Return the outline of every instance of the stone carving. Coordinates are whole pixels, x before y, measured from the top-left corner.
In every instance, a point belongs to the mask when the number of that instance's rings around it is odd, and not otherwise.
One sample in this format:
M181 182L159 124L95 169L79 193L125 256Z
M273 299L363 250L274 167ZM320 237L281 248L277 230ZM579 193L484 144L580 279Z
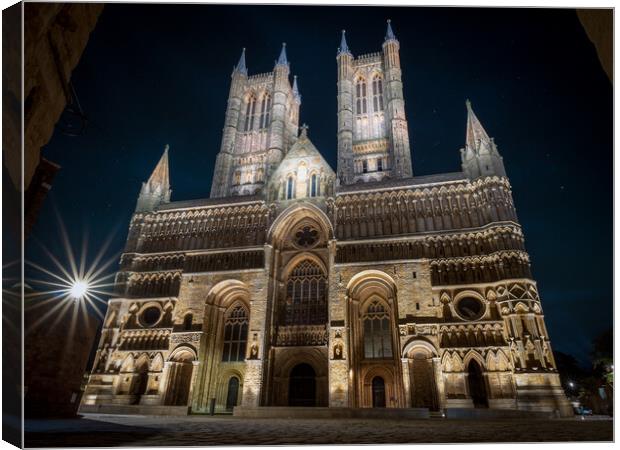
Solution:
M172 334L170 339L172 344L188 343L195 342L199 342L201 337L202 333L176 333Z
M333 355L333 359L338 360L343 359L343 348L342 344L339 343L334 346Z
M327 344L328 338L328 333L325 325L293 325L291 326L279 326L277 334L276 345L283 346L312 345L323 345Z
M250 352L249 359L254 360L258 359L259 350L257 344L253 344L251 347Z

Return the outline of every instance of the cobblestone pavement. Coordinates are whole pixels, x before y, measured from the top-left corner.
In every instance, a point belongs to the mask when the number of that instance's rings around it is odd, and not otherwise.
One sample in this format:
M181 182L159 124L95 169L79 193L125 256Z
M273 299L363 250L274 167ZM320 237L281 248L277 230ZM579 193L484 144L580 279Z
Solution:
M500 442L612 441L613 437L613 421L608 418L545 420L504 419L500 420L456 420L438 419L416 420L342 419L245 419L222 416L156 417L109 415L87 415L79 419L38 421L26 421L26 447L119 446L196 445L200 446L217 445L340 444Z

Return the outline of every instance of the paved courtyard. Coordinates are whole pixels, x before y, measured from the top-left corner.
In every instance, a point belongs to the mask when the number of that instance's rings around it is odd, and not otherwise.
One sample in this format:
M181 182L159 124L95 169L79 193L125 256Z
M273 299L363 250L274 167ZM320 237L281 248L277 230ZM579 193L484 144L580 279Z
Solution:
M346 444L414 443L491 442L611 441L613 437L613 421L607 417L574 418L557 420L504 419L500 420L450 420L444 419L410 420L346 419L329 420L323 419L244 419L225 416L154 417L109 415L87 415L78 419L42 421L28 421L26 425L26 447L108 446L209 445Z

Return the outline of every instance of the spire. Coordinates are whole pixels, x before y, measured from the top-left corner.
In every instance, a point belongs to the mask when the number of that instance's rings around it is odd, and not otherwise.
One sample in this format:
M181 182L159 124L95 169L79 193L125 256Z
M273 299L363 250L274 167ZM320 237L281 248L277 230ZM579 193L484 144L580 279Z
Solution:
M351 53L348 47L346 40L345 33L346 35L346 30L343 29L342 32L341 42L340 47L338 53L338 55L343 54L347 54L351 55Z
M387 21L387 29L385 39L386 41L391 40L397 40L395 35L392 29L391 25L391 21L389 18Z
M297 78L297 77L295 74L294 76L293 89L292 87L294 98L300 102L301 102L301 96L298 89Z
M282 43L282 48L278 59L276 63L276 67L278 65L288 65L287 57L286 52L286 43Z
M465 148L461 149L461 153L462 167L464 172L471 180L482 176L493 176L506 177L506 173L502 158L493 139L489 137L473 110L470 101L466 99L467 117L467 124Z
M466 148L477 151L482 143L488 143L492 140L490 138L472 109L471 103L468 98L466 101L466 106L468 115L467 120L466 143Z
M169 145L166 144L163 155L161 157L157 165L147 183L153 187L158 186L165 187L167 190L169 187L169 164L168 155Z
M138 199L136 211L147 211L152 210L161 204L169 202L171 193L169 174L169 165L168 154L169 146L166 145L162 156L147 182L143 183Z
M237 71L246 75L247 75L247 71L245 55L245 47L243 47L241 55L239 61L235 69Z

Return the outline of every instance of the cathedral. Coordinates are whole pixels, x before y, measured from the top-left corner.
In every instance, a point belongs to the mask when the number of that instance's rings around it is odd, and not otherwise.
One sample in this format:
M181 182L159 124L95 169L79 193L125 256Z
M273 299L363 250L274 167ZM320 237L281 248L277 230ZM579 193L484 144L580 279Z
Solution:
M140 191L116 279L115 295L110 299L95 357L81 403L81 411L156 414L220 413L268 410L272 407L302 407L338 411L372 408L423 410L438 414L452 409L523 410L569 415L573 412L560 384L541 305L501 155L468 102L461 172L414 177L399 57L400 44L388 20L386 35L379 52L354 56L343 33L337 55L337 167L332 169L312 142L308 126L298 126L302 99L283 46L272 72L249 75L244 50L232 73L220 150L216 160L210 199L171 201L168 147Z

